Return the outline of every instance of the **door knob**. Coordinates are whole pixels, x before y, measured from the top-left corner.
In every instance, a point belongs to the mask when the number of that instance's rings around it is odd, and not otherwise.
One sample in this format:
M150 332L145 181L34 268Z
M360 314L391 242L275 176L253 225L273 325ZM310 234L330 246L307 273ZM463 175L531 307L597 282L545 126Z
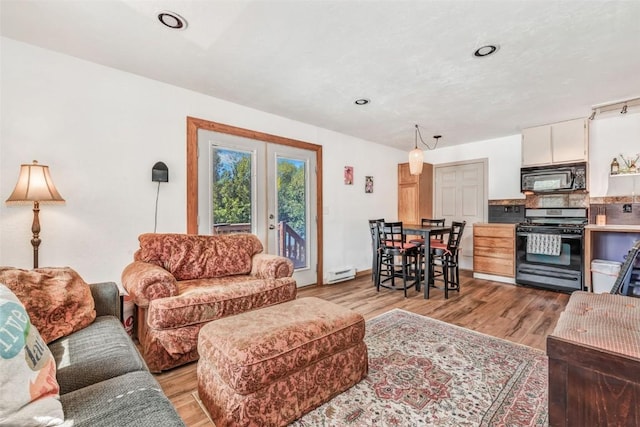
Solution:
M271 230L275 229L275 227L272 223L271 225L270 223L269 228Z

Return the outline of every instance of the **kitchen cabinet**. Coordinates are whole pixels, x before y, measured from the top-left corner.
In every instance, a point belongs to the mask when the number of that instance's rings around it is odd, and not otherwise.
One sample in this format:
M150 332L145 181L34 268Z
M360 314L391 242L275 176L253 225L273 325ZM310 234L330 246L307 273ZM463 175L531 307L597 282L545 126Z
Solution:
M580 162L588 161L588 124L587 119L582 118L553 124L523 129L522 134L522 166L533 166Z
M409 171L409 163L398 164L398 220L408 224L420 224L422 218L432 218L433 194L433 165L426 163L423 164L423 169L421 175L411 175Z
M476 273L498 276L513 279L511 280L502 280L510 283L514 283L515 275L515 224L509 224L477 223L473 225L473 263L474 277L476 277Z

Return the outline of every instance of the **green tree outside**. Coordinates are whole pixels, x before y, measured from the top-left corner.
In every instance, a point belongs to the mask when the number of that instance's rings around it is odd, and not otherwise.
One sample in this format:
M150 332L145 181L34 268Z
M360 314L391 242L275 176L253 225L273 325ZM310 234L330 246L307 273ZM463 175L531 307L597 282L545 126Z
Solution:
M249 153L219 149L215 151L214 164L215 177L212 184L213 213L214 223L251 223L251 157Z
M306 213L305 162L286 159L278 159L278 180L277 185L279 210L278 215L280 220L288 223L291 228L303 238L305 238L306 222L305 224Z
M213 168L215 175L212 185L213 211L214 224L226 223L251 223L251 153L222 149L216 149L213 161ZM278 159L278 170L277 193L279 210L278 219L285 222L302 237L305 238L306 198L305 173L305 163L301 161L288 159Z

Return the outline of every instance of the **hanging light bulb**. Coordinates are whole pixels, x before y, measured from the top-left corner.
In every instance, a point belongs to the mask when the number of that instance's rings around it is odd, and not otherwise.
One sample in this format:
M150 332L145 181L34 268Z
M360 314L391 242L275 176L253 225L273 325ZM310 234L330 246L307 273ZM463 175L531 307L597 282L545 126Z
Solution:
M418 131L418 126L416 123L415 127L414 144L414 149L409 152L409 167L411 175L420 175L422 172L424 159L424 155L423 150L419 149L417 145Z
M423 150L419 149L417 144L418 142L418 137L420 137L420 142L424 145L430 150L435 150L437 147L439 139L442 135L434 135L435 143L433 147L424 142L421 135L419 129L419 127L416 123L415 128L415 134L414 149L409 152L409 159L410 175L417 175L421 174L423 166L424 158L424 154Z
M419 175L422 173L424 158L424 154L422 150L416 147L409 152L409 167L411 175Z

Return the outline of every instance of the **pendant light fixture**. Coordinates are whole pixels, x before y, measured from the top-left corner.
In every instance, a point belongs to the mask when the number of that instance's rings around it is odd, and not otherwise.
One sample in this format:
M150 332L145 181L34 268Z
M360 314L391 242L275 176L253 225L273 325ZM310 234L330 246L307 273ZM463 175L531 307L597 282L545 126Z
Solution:
M427 147L428 150L435 150L438 144L439 138L441 138L441 135L434 135L435 143L433 147L425 143L420 133L419 126L415 123L414 149L409 152L409 167L411 175L418 175L422 173L423 166L424 160L424 153L422 149L418 148L418 137L420 138L420 142Z
M415 141L414 149L409 152L409 167L411 175L418 175L422 173L424 158L424 154L422 149L418 148L417 144L418 130L418 126L416 123L415 128Z

